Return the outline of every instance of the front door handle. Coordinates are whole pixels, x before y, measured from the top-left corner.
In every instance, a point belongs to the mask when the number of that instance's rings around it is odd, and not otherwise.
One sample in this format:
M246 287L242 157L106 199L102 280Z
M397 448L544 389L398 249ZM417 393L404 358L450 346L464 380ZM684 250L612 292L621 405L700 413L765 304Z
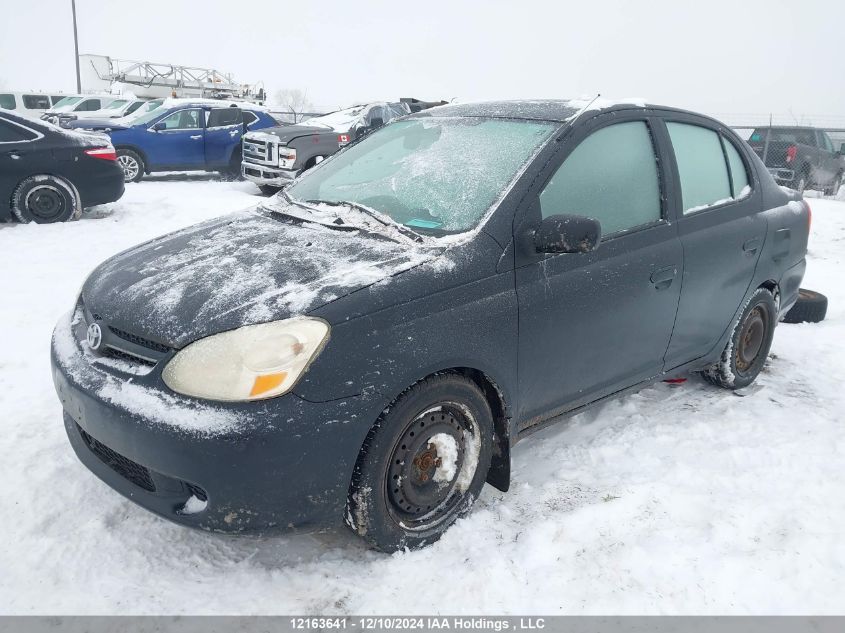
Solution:
M673 266L657 269L651 274L650 279L651 282L657 290L662 290L670 287L677 274L677 267Z
M229 132L230 137L234 137L233 138L239 135L240 133L240 132L236 130Z
M192 135L191 134L190 139L195 140L201 139L202 137L202 135Z
M5 153L13 159L19 159L23 153L24 152L22 152L18 150L11 150Z
M757 253L762 243L762 240L759 236L754 238L750 239L743 243L742 249L748 256L752 256Z

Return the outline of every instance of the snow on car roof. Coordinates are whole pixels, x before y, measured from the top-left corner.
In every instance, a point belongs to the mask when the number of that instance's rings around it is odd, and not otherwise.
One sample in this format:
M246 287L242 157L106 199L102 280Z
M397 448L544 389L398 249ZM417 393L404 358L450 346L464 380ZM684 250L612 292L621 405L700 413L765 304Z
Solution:
M638 98L620 100L594 99L583 99L510 100L480 102L452 103L425 110L413 115L417 117L434 116L477 116L500 117L556 121L565 122L582 110L598 110L623 105L645 107L645 101Z
M254 103L245 101L240 101L204 98L175 98L171 97L164 100L162 107L173 107L181 105L207 105L219 107L223 107L236 106L244 109L264 111L269 111L268 107Z

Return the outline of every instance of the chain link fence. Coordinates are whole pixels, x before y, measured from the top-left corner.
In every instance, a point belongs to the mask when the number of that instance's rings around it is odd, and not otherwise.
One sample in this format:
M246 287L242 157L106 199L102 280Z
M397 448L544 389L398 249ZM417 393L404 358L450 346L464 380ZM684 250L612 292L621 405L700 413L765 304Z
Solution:
M811 189L819 191L826 195L836 195L841 187L845 173L845 115L783 115L736 113L721 113L714 116L734 129L761 158L778 183L800 191Z

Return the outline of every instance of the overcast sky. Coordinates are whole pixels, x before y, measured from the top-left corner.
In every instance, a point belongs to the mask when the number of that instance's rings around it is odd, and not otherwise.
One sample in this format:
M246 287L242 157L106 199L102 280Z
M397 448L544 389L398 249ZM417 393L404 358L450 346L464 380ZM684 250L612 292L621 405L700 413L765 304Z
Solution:
M139 2L77 0L80 52L124 58L217 68L243 82L263 80L270 93L279 88L301 88L320 109L332 109L365 100L414 96L425 99L483 99L582 96L599 92L610 98L643 97L652 102L679 106L710 113L757 113L845 116L845 32L841 0L601 0L572 2L524 0L390 2L357 0L284 1L258 0L146 0ZM0 83L7 89L73 90L75 85L70 0L0 0L5 7L0 25Z

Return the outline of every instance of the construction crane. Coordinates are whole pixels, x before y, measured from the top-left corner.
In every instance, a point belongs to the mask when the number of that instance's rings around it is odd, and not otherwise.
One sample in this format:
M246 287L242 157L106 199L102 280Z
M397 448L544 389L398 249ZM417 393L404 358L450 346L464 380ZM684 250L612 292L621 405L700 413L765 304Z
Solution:
M83 89L87 91L111 91L115 84L124 84L139 98L189 97L242 99L262 103L266 97L262 84L242 84L235 82L231 74L223 73L215 69L194 67L154 62L116 59L106 56L85 54L80 56Z

